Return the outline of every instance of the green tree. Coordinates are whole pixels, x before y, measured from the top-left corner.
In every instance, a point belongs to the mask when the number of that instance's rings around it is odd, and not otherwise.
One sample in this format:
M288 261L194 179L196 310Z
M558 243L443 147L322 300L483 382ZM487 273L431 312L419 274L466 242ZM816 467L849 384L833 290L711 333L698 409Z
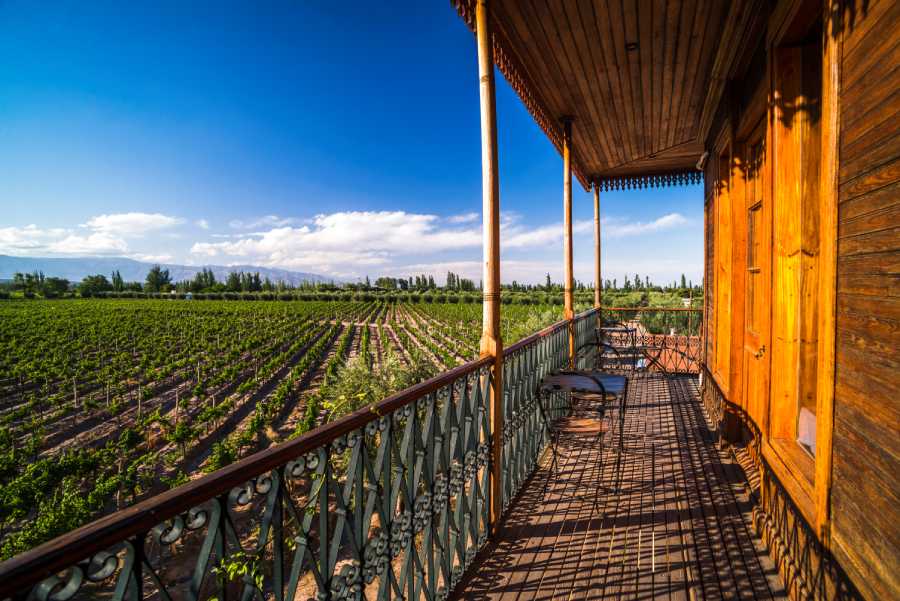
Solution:
M105 276L101 274L85 276L78 286L78 290L81 295L86 297L91 296L95 296L100 293L113 290L113 286Z
M118 269L111 273L111 285L113 290L117 292L122 292L125 288L125 283Z
M241 278L239 272L229 272L226 280L225 287L227 291L232 292L237 292L241 291Z
M151 267L151 268L146 277L145 289L150 292L156 292L167 291L171 285L171 279L169 269L163 269L160 265L156 264Z

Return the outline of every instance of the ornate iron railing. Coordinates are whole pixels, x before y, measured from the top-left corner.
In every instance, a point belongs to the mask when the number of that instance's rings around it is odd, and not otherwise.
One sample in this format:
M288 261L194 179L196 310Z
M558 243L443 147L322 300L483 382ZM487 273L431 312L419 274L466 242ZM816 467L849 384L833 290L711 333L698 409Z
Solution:
M623 324L634 330L634 334L614 333L609 335L613 343L620 346L632 344L656 350L649 355L654 359L648 365L649 369L663 369L670 373L699 373L702 356L702 309L684 308L620 307L604 308L601 313L605 322L614 322Z
M487 539L490 528L490 450L491 358L486 358L461 366L303 436L258 453L218 471L103 518L0 564L0 599L58 601L77 598L227 600L276 599L446 599ZM538 417L534 390L547 372L564 366L568 360L567 323L561 322L505 350L504 441L502 457L503 501L505 507L534 468L544 445L544 429ZM590 312L577 316L576 336L591 332L582 322L596 314ZM553 412L563 412L569 399L560 394L552 400Z

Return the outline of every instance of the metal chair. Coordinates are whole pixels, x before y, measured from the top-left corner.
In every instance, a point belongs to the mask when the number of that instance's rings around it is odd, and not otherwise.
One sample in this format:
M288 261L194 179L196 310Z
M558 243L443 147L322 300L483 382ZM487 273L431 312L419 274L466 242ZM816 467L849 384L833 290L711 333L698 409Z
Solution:
M560 371L547 376L540 382L537 393L539 412L548 434L552 456L551 463L544 489L545 495L552 475L559 473L559 452L558 445L560 435L564 433L579 435L595 435L598 448L601 475L603 471L603 436L610 429L605 420L608 397L624 397L627 393L627 379L623 376L596 372L590 374L574 371ZM555 420L551 419L544 404L550 394L560 392L569 393L573 395L589 395L600 401L594 416L581 417L572 414ZM597 492L601 487L598 482Z

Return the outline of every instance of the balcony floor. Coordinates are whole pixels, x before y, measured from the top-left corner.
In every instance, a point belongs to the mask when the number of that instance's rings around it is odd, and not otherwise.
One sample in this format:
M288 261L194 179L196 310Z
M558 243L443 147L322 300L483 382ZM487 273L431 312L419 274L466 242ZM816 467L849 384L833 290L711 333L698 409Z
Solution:
M593 436L563 433L560 440L560 465L557 473L551 475L547 458L510 507L498 539L488 546L466 582L461 584L457 598L469 600L594 599L759 599L784 598L784 592L775 568L749 526L749 506L742 469L709 440L694 376L641 375L632 380L624 423L624 454L611 449L619 439L617 430L606 433L602 458ZM576 404L579 413L590 409L587 400ZM598 480L606 488L619 490L597 490ZM617 471L616 458L622 458Z

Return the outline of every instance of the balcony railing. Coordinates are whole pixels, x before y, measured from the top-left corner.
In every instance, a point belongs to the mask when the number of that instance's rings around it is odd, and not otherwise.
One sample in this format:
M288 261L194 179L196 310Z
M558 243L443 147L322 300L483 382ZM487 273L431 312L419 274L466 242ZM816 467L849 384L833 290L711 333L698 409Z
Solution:
M490 454L491 358L469 363L392 396L372 406L83 527L0 564L0 599L63 600L77 598L147 599L330 599L367 598L446 599L488 538L491 485ZM567 322L560 322L507 348L504 353L504 416L502 463L502 506L507 507L536 465L545 441L534 392L542 376L568 362ZM591 310L576 317L574 326L578 345L592 336L597 314ZM562 395L552 400L553 412L565 411L569 399Z
M702 357L702 308L604 307L601 313L604 321L621 323L633 330L634 334L618 333L610 333L611 341L617 346L625 346L632 344L648 348L646 367L650 370L663 370L669 373L684 373L699 374Z

